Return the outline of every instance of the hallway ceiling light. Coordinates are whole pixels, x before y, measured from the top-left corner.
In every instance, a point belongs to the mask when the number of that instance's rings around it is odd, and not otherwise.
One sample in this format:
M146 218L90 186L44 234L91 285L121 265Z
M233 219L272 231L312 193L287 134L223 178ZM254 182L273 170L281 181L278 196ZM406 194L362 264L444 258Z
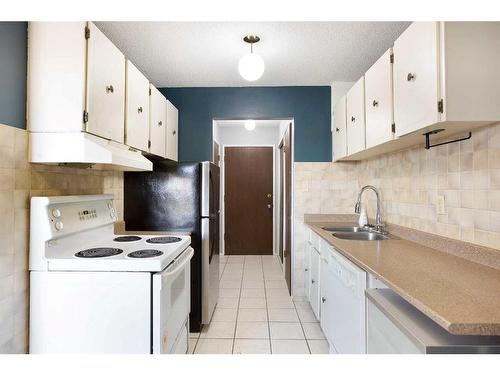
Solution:
M250 52L242 56L239 62L238 67L240 75L247 81L254 81L258 80L262 76L264 72L265 66L264 62L261 56L253 53L253 44L259 42L260 38L257 36L252 35L248 35L243 38L245 42L250 44L251 49Z
M254 120L246 120L244 125L246 130L251 131L255 129L256 124Z

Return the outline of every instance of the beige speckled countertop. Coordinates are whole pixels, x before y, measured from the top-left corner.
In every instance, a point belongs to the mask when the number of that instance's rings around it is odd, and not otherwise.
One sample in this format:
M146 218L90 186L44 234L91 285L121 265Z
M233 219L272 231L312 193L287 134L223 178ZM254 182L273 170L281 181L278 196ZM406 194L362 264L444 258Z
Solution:
M327 222L308 221L306 217L306 224L321 237L334 247L343 255L368 272L380 279L406 300L452 334L463 335L500 335L500 270L490 267L404 239L397 239L381 241L358 241L338 239L321 227L346 225L345 221L335 223L331 221Z

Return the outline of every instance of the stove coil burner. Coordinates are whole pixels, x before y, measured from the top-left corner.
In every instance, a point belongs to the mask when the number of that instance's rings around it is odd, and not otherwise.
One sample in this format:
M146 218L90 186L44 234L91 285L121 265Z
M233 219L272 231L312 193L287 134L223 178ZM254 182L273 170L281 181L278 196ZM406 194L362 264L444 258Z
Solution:
M93 248L80 251L75 254L76 257L83 258L96 258L107 257L116 255L120 254L124 251L123 250L116 248L112 248L105 247L101 248Z
M131 242L141 240L141 237L137 236L130 235L128 236L121 236L114 238L114 241L117 242Z
M145 250L140 250L132 252L128 255L128 257L135 258L148 258L155 257L163 255L163 252L158 250L150 249L143 249Z
M146 242L154 244L167 244L174 243L182 241L182 239L178 237L166 236L164 237L156 237L146 240Z

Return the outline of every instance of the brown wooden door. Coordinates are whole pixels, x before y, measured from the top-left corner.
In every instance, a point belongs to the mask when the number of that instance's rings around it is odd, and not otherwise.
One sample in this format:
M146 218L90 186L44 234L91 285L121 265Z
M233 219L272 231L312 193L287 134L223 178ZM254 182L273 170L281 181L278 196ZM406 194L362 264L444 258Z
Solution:
M292 210L291 191L292 184L291 180L292 174L292 153L291 124L290 123L284 135L283 141L284 163L284 168L283 172L284 178L284 209L285 213L284 250L284 258L285 278L288 288L290 294L291 292L291 261L292 257L291 238Z
M225 183L225 255L273 255L273 249L273 147L226 147L224 163Z

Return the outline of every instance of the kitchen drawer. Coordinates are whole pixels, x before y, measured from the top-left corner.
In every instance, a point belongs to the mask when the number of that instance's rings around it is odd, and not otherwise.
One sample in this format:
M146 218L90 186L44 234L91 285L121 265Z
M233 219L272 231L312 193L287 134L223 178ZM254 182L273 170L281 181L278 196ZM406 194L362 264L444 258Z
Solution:
M390 289L385 283L381 281L375 276L371 274L368 274L368 288L373 289Z
M319 251L319 240L320 238L318 234L317 234L312 230L310 230L309 237L309 242L313 248L314 248Z

